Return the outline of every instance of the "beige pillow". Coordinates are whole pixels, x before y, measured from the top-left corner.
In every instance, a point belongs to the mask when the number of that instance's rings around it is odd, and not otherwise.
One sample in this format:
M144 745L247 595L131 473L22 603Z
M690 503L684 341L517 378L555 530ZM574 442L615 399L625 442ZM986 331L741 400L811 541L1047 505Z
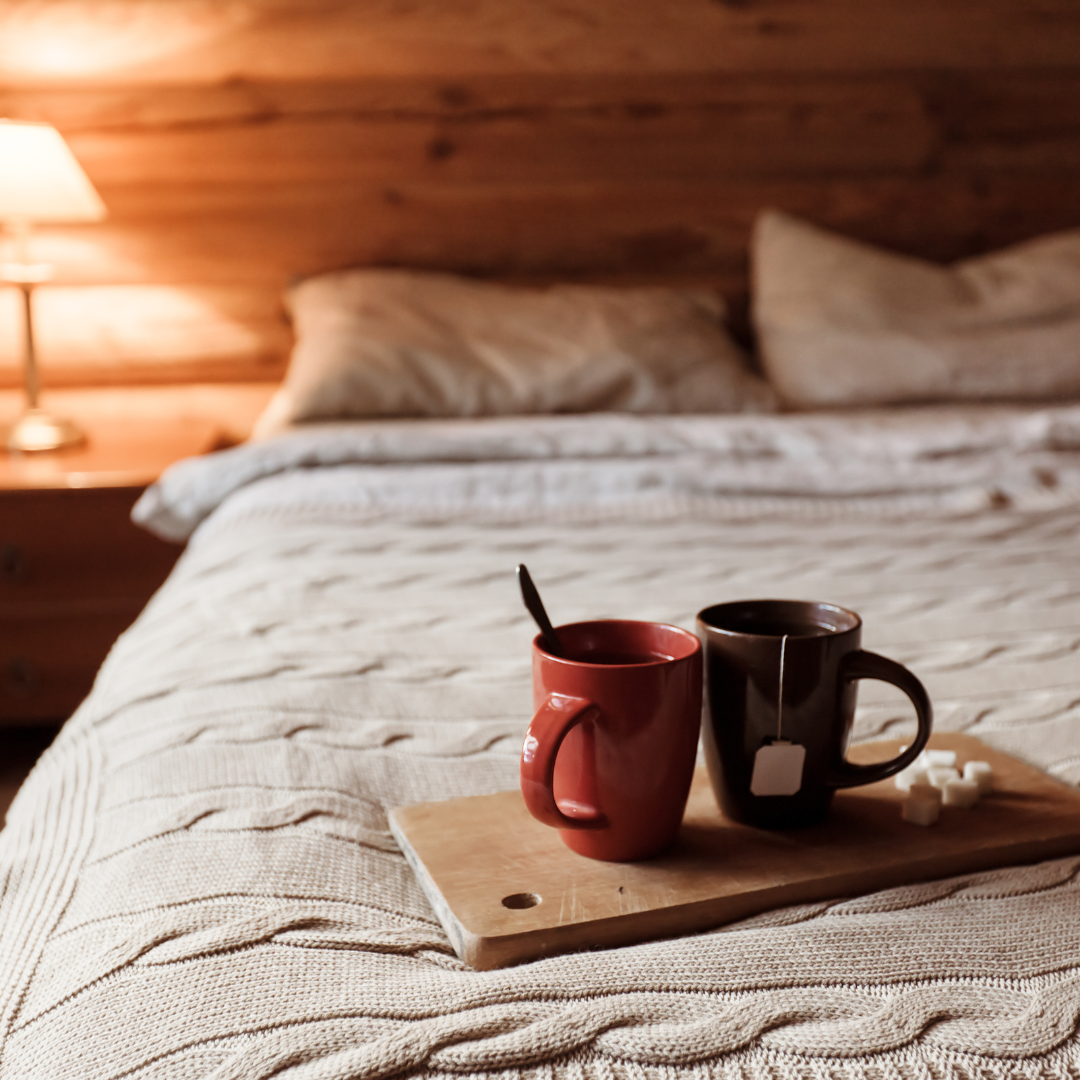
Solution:
M926 401L1074 398L1080 396L1080 230L1058 234L946 266L898 255L844 237L775 211L768 211L757 220L752 243L753 313L764 370L784 404L795 409Z
M708 293L660 288L612 288L577 285L524 289L439 274L388 270L356 270L313 277L294 288L288 297L297 341L284 384L255 431L262 436L296 421L349 417L466 417L507 414L612 411L643 413L686 413L772 411L776 403L766 382L747 368L744 356L724 330L722 300Z

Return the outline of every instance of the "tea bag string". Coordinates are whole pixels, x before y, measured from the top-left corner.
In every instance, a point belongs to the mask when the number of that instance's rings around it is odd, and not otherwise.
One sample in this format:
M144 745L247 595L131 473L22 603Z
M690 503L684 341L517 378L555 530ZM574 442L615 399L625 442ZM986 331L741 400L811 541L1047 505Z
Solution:
M783 689L786 643L789 635L784 634L781 639L779 674L778 702L777 709L777 732L776 737L777 741L782 741L782 720L783 698Z

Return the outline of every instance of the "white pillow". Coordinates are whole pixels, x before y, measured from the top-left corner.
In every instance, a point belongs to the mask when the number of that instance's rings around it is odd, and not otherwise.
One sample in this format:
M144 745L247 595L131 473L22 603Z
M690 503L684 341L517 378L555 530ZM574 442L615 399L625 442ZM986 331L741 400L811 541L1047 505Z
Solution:
M773 411L774 397L766 382L748 369L743 354L723 329L723 301L708 293L659 288L613 288L579 285L527 289L469 280L443 274L388 270L355 270L318 276L302 282L288 295L297 341L283 386L255 429L261 437L297 421L350 417L465 417L508 414L610 411L641 413L688 413Z
M945 267L874 248L773 210L759 216L752 241L753 313L764 371L786 407L809 408L929 401L1080 398L1080 230L1050 236Z

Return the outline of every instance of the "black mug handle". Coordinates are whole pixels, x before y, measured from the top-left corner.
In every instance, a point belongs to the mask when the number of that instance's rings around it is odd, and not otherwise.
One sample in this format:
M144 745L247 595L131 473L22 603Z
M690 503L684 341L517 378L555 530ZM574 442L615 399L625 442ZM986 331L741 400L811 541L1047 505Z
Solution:
M868 651L854 650L841 659L839 675L838 700L842 698L847 683L864 678L880 680L896 686L908 696L915 708L918 720L918 732L912 744L896 758L883 762L867 765L858 765L842 759L826 779L826 785L835 788L853 787L875 782L894 775L915 761L925 747L931 733L932 721L932 706L925 688L913 674L897 662Z

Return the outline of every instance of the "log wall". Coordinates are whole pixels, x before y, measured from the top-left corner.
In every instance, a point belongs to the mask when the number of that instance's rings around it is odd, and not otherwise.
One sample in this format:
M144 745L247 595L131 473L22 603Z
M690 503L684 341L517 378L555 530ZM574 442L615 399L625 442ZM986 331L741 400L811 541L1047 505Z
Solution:
M110 208L104 225L42 230L37 254L57 264L57 282L38 294L43 363L52 384L278 378L290 340L279 297L290 277L350 264L420 266L516 280L690 281L715 283L732 298L737 314L745 298L747 237L755 213L769 204L900 250L944 261L1080 222L1080 6L1073 0L406 0L8 0L0 5L0 115L52 122L64 133ZM0 295L0 384L15 381L18 334L13 295Z

